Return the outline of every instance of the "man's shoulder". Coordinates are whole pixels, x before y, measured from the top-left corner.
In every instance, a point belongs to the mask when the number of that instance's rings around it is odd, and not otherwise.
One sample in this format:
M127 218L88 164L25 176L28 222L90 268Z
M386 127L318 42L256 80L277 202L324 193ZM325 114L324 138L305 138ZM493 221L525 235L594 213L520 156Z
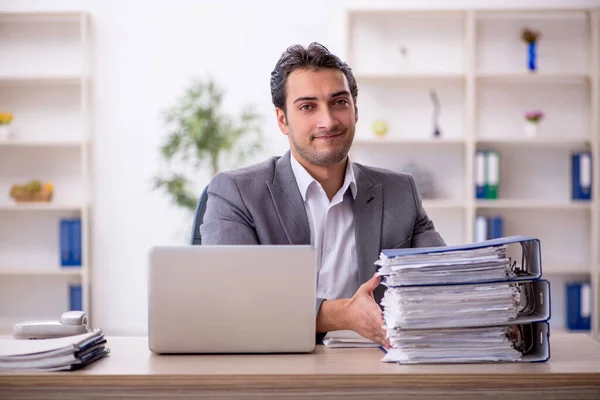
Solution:
M374 184L383 183L383 184L391 182L411 184L412 175L403 172L395 171L388 169L380 167L370 166L354 162L355 168L369 180Z
M282 156L273 156L263 161L242 167L221 172L217 175L225 176L236 181L257 180L266 180L262 178L272 177L274 173L276 164L281 157Z

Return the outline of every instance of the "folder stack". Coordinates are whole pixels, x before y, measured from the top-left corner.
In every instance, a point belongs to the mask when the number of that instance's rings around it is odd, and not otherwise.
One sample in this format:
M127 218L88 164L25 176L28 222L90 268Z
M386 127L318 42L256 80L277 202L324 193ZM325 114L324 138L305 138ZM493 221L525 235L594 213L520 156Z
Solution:
M62 371L79 369L104 357L111 351L106 347L107 341L102 331L97 329L91 332L72 336L39 340L15 339L0 339L0 371Z
M535 238L524 236L511 236L464 245L437 247L383 250L376 264L386 290L381 302L387 334L391 347L382 359L387 362L408 363L538 362L549 360L550 284L542 278L540 241Z

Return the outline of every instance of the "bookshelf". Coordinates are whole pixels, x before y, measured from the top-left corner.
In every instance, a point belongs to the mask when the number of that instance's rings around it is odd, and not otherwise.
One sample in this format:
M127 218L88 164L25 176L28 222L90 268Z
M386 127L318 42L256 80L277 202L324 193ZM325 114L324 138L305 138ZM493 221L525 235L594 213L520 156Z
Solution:
M13 323L26 319L58 319L62 313L69 309L69 285L81 285L83 310L91 317L90 298L90 242L89 235L91 196L90 165L91 138L90 107L90 63L89 16L80 12L0 12L0 112L12 112L11 137L0 140L0 334L11 334ZM60 267L60 220L64 218L81 218L82 263L77 267ZM21 184L38 178L43 182L52 182L55 190L52 202L16 203L9 196L11 184Z
M592 334L600 339L600 192L599 188L600 162L599 90L600 15L597 9L433 10L372 9L347 9L345 58L353 69L359 88L359 120L351 156L357 162L403 171L407 165L418 165L420 173L434 181L432 194L424 198L424 207L449 245L474 241L475 216L503 216L504 235L521 234L536 236L541 239L544 263L543 274L552 284L553 328L565 329L565 282L584 278L592 281ZM500 154L500 194L497 200L475 199L475 153L481 150L493 150ZM593 201L571 200L571 152L591 150L593 161ZM537 47L537 71L529 72L527 65L527 46L521 39L521 30L526 27L540 30L542 35ZM532 109L541 109L546 115L535 138L525 136L523 113ZM437 93L441 104L439 119L442 137L433 137L433 116L432 89ZM371 131L374 121L387 122L388 132L384 137L376 137Z

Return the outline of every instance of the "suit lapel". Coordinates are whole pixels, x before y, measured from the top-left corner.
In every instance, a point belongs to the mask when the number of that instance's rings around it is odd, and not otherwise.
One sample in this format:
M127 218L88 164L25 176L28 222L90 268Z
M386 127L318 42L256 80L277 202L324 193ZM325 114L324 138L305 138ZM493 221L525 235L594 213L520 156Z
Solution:
M267 186L274 204L276 210L289 244L296 245L301 245L310 244L310 229L303 201L291 167L290 158L290 153L289 151L277 161L275 168L275 174L273 182L267 182Z
M360 169L360 165L354 164L354 168L355 178L357 182L357 195L353 203L353 208L358 268L359 283L362 284L371 278L376 270L375 261L378 259L380 251L383 208L382 184L374 185Z

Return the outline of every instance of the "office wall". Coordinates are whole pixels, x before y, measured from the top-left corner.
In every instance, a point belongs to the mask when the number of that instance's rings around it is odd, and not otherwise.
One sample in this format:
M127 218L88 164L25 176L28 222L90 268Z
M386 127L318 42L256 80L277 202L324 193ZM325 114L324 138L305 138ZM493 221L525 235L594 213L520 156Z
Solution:
M287 148L286 138L277 130L268 85L269 75L279 55L289 44L319 41L342 56L345 49L344 12L347 7L403 7L412 8L521 7L524 2L516 0L464 1L386 1L326 1L306 0L302 2L282 1L204 1L190 0L168 1L75 1L66 0L44 1L0 0L0 10L85 10L91 14L94 52L93 71L93 131L92 276L92 301L94 324L110 334L146 334L146 254L151 245L185 243L189 234L190 217L169 204L168 197L151 190L150 179L157 172L159 146L164 132L159 114L174 102L192 76L214 76L226 90L225 109L235 112L244 104L253 102L264 116L265 150L257 159L280 154ZM555 7L600 6L600 1L555 0L551 1L527 1L528 7ZM202 186L208 182L209 171L198 171L197 185Z

